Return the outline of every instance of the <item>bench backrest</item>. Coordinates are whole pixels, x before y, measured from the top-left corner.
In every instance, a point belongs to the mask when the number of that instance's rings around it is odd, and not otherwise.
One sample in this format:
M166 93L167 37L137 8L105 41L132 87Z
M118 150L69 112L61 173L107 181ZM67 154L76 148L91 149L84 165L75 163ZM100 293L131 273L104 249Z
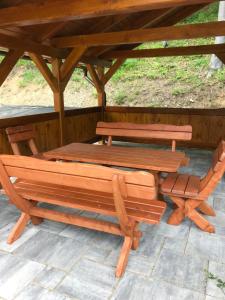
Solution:
M17 155L21 155L21 153L19 145L22 142L27 142L30 149L33 155L37 155L38 154L38 150L36 145L35 142L35 132L33 127L30 123L29 125L25 125L13 127L10 127L6 129L6 132L14 154Z
M213 191L223 176L223 175L225 171L225 141L222 140L219 144L216 150L214 151L212 165L207 174L202 180L201 183L201 190L202 190L201 194L205 196L209 196Z
M29 157L10 155L0 155L0 164L6 172L8 177L16 177L19 179L33 181L40 183L57 185L60 189L60 186L73 187L75 188L112 194L113 192L112 182L114 175L118 175L122 178L121 187L121 194L125 197L133 197L145 200L147 199L151 200L156 198L157 194L157 190L154 176L150 173L139 171L125 171L117 169L100 166L76 163L64 162L54 162L39 160L35 158ZM0 169L0 179L7 194L8 194L4 177Z
M122 122L97 122L96 135L107 136L108 138L108 145L110 146L112 143L112 137L122 138L123 137L128 138L149 139L168 140L172 140L172 150L175 151L176 147L176 141L188 141L192 139L192 126L188 125L184 126L169 125L163 124L137 124Z

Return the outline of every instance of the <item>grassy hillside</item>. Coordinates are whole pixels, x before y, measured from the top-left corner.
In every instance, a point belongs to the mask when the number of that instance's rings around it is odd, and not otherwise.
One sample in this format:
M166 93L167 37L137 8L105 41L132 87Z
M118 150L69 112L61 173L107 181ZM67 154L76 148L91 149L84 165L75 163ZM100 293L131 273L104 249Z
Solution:
M207 78L210 56L200 56L158 58L144 59L128 59L114 76L111 81L107 86L108 103L114 105L144 106L183 107L220 107L225 105L225 89L224 85L225 73L224 69L214 73L212 77ZM47 105L52 105L52 97L51 92L42 77L31 62L25 61L20 61L10 77L0 91L0 104L34 104ZM65 94L65 104L68 106L87 106L96 104L96 91L87 81L83 79L84 76L81 70L76 70L68 87ZM213 4L207 8L187 19L184 23L195 23L216 20L218 8L217 4ZM169 47L174 46L197 45L204 44L215 41L212 39L197 39L199 40L179 41L169 42ZM163 47L162 43L149 43L141 46L141 48L154 48Z

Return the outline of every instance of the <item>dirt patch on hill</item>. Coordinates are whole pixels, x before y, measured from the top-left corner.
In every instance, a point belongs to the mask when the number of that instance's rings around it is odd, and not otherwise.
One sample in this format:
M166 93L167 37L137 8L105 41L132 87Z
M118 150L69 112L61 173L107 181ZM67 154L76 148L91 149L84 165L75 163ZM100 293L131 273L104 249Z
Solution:
M174 82L168 79L158 79L140 78L127 81L112 81L106 86L107 96L107 101L108 105L134 106L151 107L173 107L196 108L214 108L225 107L225 86L223 82L219 81L217 82L204 78L200 84L196 85L194 83ZM43 80L31 82L25 85L22 78L23 70L17 68L8 78L0 90L0 104L15 105L28 105L53 106L53 99L51 90ZM65 92L65 106L72 107L80 107L95 106L97 103L97 95L95 90L92 85L85 80L81 81L76 81L72 80L69 84Z

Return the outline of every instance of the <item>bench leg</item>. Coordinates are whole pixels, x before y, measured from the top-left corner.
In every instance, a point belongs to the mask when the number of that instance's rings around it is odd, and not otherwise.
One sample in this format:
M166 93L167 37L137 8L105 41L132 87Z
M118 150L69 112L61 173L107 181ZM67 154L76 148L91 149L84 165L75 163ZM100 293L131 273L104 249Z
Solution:
M30 216L28 214L24 213L22 213L19 219L11 232L8 237L7 242L9 244L11 244L18 239L21 235L30 219Z
M122 247L119 259L116 270L116 277L120 277L122 276L124 272L128 261L129 253L131 249L132 245L132 238L128 236L125 236L124 242Z
M181 223L185 218L185 202L182 198L176 197L171 197L171 199L177 206L177 207L170 216L167 222L168 224L173 225L177 225L181 224Z
M136 250L139 246L140 242L140 238L142 237L142 232L138 229L139 223L137 222L134 227L133 235L132 246L132 250Z
M36 226L40 224L44 221L44 219L39 217L34 216L30 216L31 218L31 220L32 224ZM35 208L38 204L38 202L30 200L30 202Z
M203 201L198 207L201 212L206 215L212 216L216 216L215 211L213 209L207 202Z

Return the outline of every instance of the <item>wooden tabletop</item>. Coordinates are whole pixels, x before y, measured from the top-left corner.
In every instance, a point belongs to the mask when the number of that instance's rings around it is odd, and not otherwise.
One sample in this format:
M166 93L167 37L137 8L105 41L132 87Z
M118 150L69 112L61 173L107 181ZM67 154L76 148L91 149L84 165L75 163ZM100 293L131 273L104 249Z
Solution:
M149 149L137 147L127 147L99 145L78 143L73 143L50 151L43 154L46 158L51 159L58 159L82 162L103 164L104 165L109 165L140 169L150 170L154 171L171 172L176 172L182 165L182 164L186 159L185 153L162 150Z

